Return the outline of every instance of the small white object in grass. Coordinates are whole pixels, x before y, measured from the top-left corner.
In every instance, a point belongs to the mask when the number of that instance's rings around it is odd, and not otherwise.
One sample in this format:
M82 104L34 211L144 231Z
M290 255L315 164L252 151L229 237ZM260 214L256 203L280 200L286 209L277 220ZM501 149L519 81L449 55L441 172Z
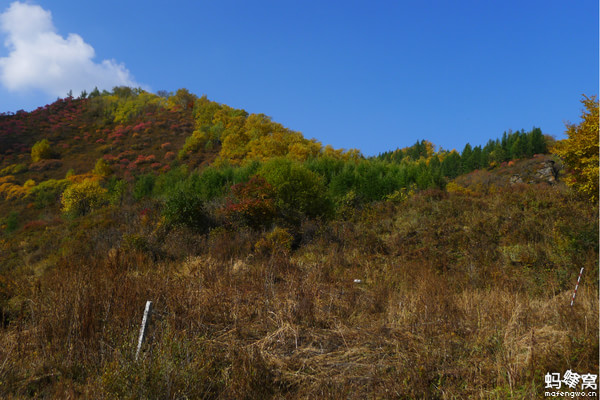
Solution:
M362 280L360 279L354 279L354 283L362 283Z
M152 310L152 301L147 301L146 304L141 326L140 333L138 341L138 345L135 357L136 362L137 361L142 347L143 342L146 336L148 326L150 321L150 317Z

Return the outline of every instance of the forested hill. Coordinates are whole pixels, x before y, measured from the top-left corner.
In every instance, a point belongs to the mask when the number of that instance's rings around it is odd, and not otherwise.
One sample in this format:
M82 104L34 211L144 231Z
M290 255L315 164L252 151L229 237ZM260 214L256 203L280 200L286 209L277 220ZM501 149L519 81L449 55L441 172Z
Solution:
M547 154L549 145L555 141L552 137L544 136L540 128L534 128L527 133L523 130L514 132L504 132L501 138L494 140L490 139L484 147L478 146L472 147L468 142L460 154L456 150L448 151L441 150L437 153L438 159L442 160L440 167L444 176L453 177L481 168L494 167L514 159L530 158L537 154ZM400 163L403 159L412 160L418 160L422 158L429 158L435 154L433 144L425 140L420 140L410 147L382 153L377 156L378 159Z
M5 113L0 116L0 195L5 227L14 227L17 218L21 226L34 217L38 209L53 213L84 214L110 203L120 203L130 193L137 202L144 198L155 198L165 202L174 192L182 190L204 202L221 201L231 195L235 185L259 185L248 189L248 196L261 196L259 178L275 191L280 215L295 215L290 220L299 221L305 216L330 216L338 212L343 203L359 204L401 197L416 190L441 189L458 176L476 171L498 171L497 176L507 175L508 161L529 158L547 153L554 140L537 129L505 133L499 138L490 140L484 147L467 144L462 151L436 150L433 144L425 140L417 141L413 146L366 158L357 150L335 149L283 126L263 114L252 114L195 95L184 89L171 93L154 94L138 89L118 86L111 91L83 93L78 98L68 97L30 112ZM87 201L81 210L69 203L69 194L85 183L85 191L101 193L95 201ZM487 178L485 187L508 185L511 177L502 180ZM530 168L538 170L545 167L542 159Z
M79 98L65 98L30 112L20 111L15 114L0 114L0 161L3 165L12 162L17 162L27 156L35 143L45 139L49 141L51 151L43 154L42 159L60 159L67 163L76 155L86 154L86 159L103 156L110 164L114 157L130 159L133 155L154 156L157 160L150 160L153 167L130 168L133 174L163 168L167 165L196 162L200 159L211 161L217 155L216 163L238 165L250 160L264 161L269 158L284 156L299 162L323 153L338 158L358 157L358 151L336 151L329 147L324 147L315 140L307 140L299 133L286 128L262 114L249 114L244 110L232 108L209 100L204 96L200 98L182 89L173 94L164 93L160 96L136 89L119 87L110 92L84 94ZM84 169L87 165L74 165L75 170ZM133 153L126 156L118 156L127 150Z
M491 140L485 147L466 145L462 152L441 150L436 152L432 144L423 140L408 148L384 153L375 158L365 159L358 150L337 150L285 127L263 114L252 114L196 96L183 89L173 93L152 94L138 89L118 87L111 92L84 93L78 98L69 97L29 112L7 113L0 115L0 193L6 200L33 199L40 190L40 185L49 179L64 181L67 176L94 175L108 180L123 179L133 183L146 173L156 176L171 170L186 167L188 172L211 164L215 174L223 174L226 169L249 168L254 172L260 164L276 158L284 159L320 176L332 196L339 199L351 191L368 200L380 200L402 188L444 188L447 180L480 168L494 168L510 160L546 153L549 138L543 136L540 129L504 134L501 139ZM221 176L221 182L240 183L230 177Z
M109 92L82 93L79 98L67 97L33 111L0 114L0 398L203 398L208 399L267 398L537 398L543 392L546 372L571 370L582 376L598 370L598 144L598 101L585 97L581 123L566 126L567 139L556 142L538 130L509 132L483 146L465 146L461 152L438 149L424 139L409 147L366 158L357 150L334 149L259 114L250 114L184 91L157 95L121 86ZM153 300L149 338L136 357L143 306ZM585 271L574 307L570 307L573 287L583 267Z

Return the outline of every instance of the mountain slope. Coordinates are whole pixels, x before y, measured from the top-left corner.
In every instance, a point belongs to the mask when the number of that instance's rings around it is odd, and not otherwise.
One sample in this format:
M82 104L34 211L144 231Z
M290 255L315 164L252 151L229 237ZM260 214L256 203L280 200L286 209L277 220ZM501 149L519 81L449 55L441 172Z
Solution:
M392 398L537 398L545 389L545 373L570 369L582 375L598 371L598 206L562 183L568 172L557 157L547 154L512 159L500 150L486 166L475 151L437 151L425 141L382 157L366 159L356 151L335 150L279 125L262 114L251 115L182 91L162 97L118 87L111 93L93 93L88 99L64 99L33 112L0 116L0 358L0 398ZM145 302L154 301L149 336L137 361L134 356ZM585 270L574 306L569 306L580 269ZM509 149L507 143L492 141L495 150ZM523 131L512 139L527 137Z

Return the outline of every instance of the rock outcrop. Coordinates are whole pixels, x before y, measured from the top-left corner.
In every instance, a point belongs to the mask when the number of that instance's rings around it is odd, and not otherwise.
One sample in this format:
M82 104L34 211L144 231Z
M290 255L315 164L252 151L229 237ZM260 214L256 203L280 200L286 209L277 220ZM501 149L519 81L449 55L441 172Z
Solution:
M557 183L558 175L558 169L555 164L554 160L547 160L543 163L541 168L536 171L535 178L541 180L553 185Z
M530 168L525 167L518 173L513 173L509 180L510 186L527 182L528 184L545 183L552 185L558 184L559 169L554 160L546 159L533 168L533 164Z

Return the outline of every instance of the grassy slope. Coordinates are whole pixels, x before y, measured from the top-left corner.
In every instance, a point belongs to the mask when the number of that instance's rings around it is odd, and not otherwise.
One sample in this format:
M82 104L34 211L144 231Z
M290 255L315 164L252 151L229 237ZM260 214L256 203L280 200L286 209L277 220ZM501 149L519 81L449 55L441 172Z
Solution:
M86 100L76 100L63 99L29 113L0 117L0 170L18 164L26 166L25 171L13 175L11 182L21 186L31 179L37 184L52 179L63 180L69 171L76 174L85 174L93 170L98 159L106 159L111 166L113 176L131 181L138 175L152 172L157 173L181 164L176 157L178 150L182 148L186 138L192 134L194 122L191 110L160 109L150 114L143 115L128 123L100 122L101 118L90 113ZM51 224L59 212L59 203L49 209L38 210L33 205L34 198L26 197L6 201L0 190L0 216L6 216L13 212L19 214L20 228L31 221L43 221ZM33 162L30 155L33 144L43 139L49 140L58 161L48 168L43 167L47 160L37 163ZM217 144L213 150L199 152L187 158L185 164L191 169L211 163L220 150ZM3 181L0 173L0 188Z
M28 200L0 203L2 212L17 210L24 221L37 220L0 239L0 301L4 321L0 336L0 395L4 398L42 397L139 398L411 398L540 398L547 371L590 373L598 370L598 208L571 195L562 185L508 184L514 174L529 178L546 156L456 178L459 191L422 191L401 202L377 203L344 213L345 217L327 222L305 221L296 233L297 242L292 250L269 232L216 229L205 235L163 225L155 202L127 203L122 208L107 208L74 220L61 219L57 208L37 210L28 205ZM52 138L58 146L66 140L60 169L16 175L19 181L63 178L68 169L87 172L102 155L128 151L164 159L166 136L179 149L190 129L174 130L167 125L130 137L113 150L96 141L107 133L94 131L84 143L72 144L73 136ZM133 360L144 301L153 299L156 310L148 344L139 363ZM580 268L587 268L574 308L567 306ZM27 146L21 146L1 166L27 160ZM28 146L40 139L32 133Z
M596 210L557 188L521 185L489 195L449 194L435 191L420 193L398 205L382 204L365 209L350 220L324 224L306 223L301 230L303 241L293 253L275 243L259 251L255 245L264 234L248 231L214 231L206 237L182 230L161 231L153 214L142 216L127 209L107 210L66 226L45 227L21 236L18 251L23 265L3 280L10 322L2 331L0 356L6 362L0 372L3 395L64 397L69 394L114 397L176 398L184 394L193 398L262 398L270 396L325 398L403 397L410 398L508 398L532 398L542 393L544 373L570 368L585 374L598 368L598 319ZM150 343L139 364L132 359L144 301L154 300L156 311ZM574 309L568 307L572 288L580 266L587 267ZM68 255L45 256L67 240ZM124 235L129 238L119 251L112 250Z

